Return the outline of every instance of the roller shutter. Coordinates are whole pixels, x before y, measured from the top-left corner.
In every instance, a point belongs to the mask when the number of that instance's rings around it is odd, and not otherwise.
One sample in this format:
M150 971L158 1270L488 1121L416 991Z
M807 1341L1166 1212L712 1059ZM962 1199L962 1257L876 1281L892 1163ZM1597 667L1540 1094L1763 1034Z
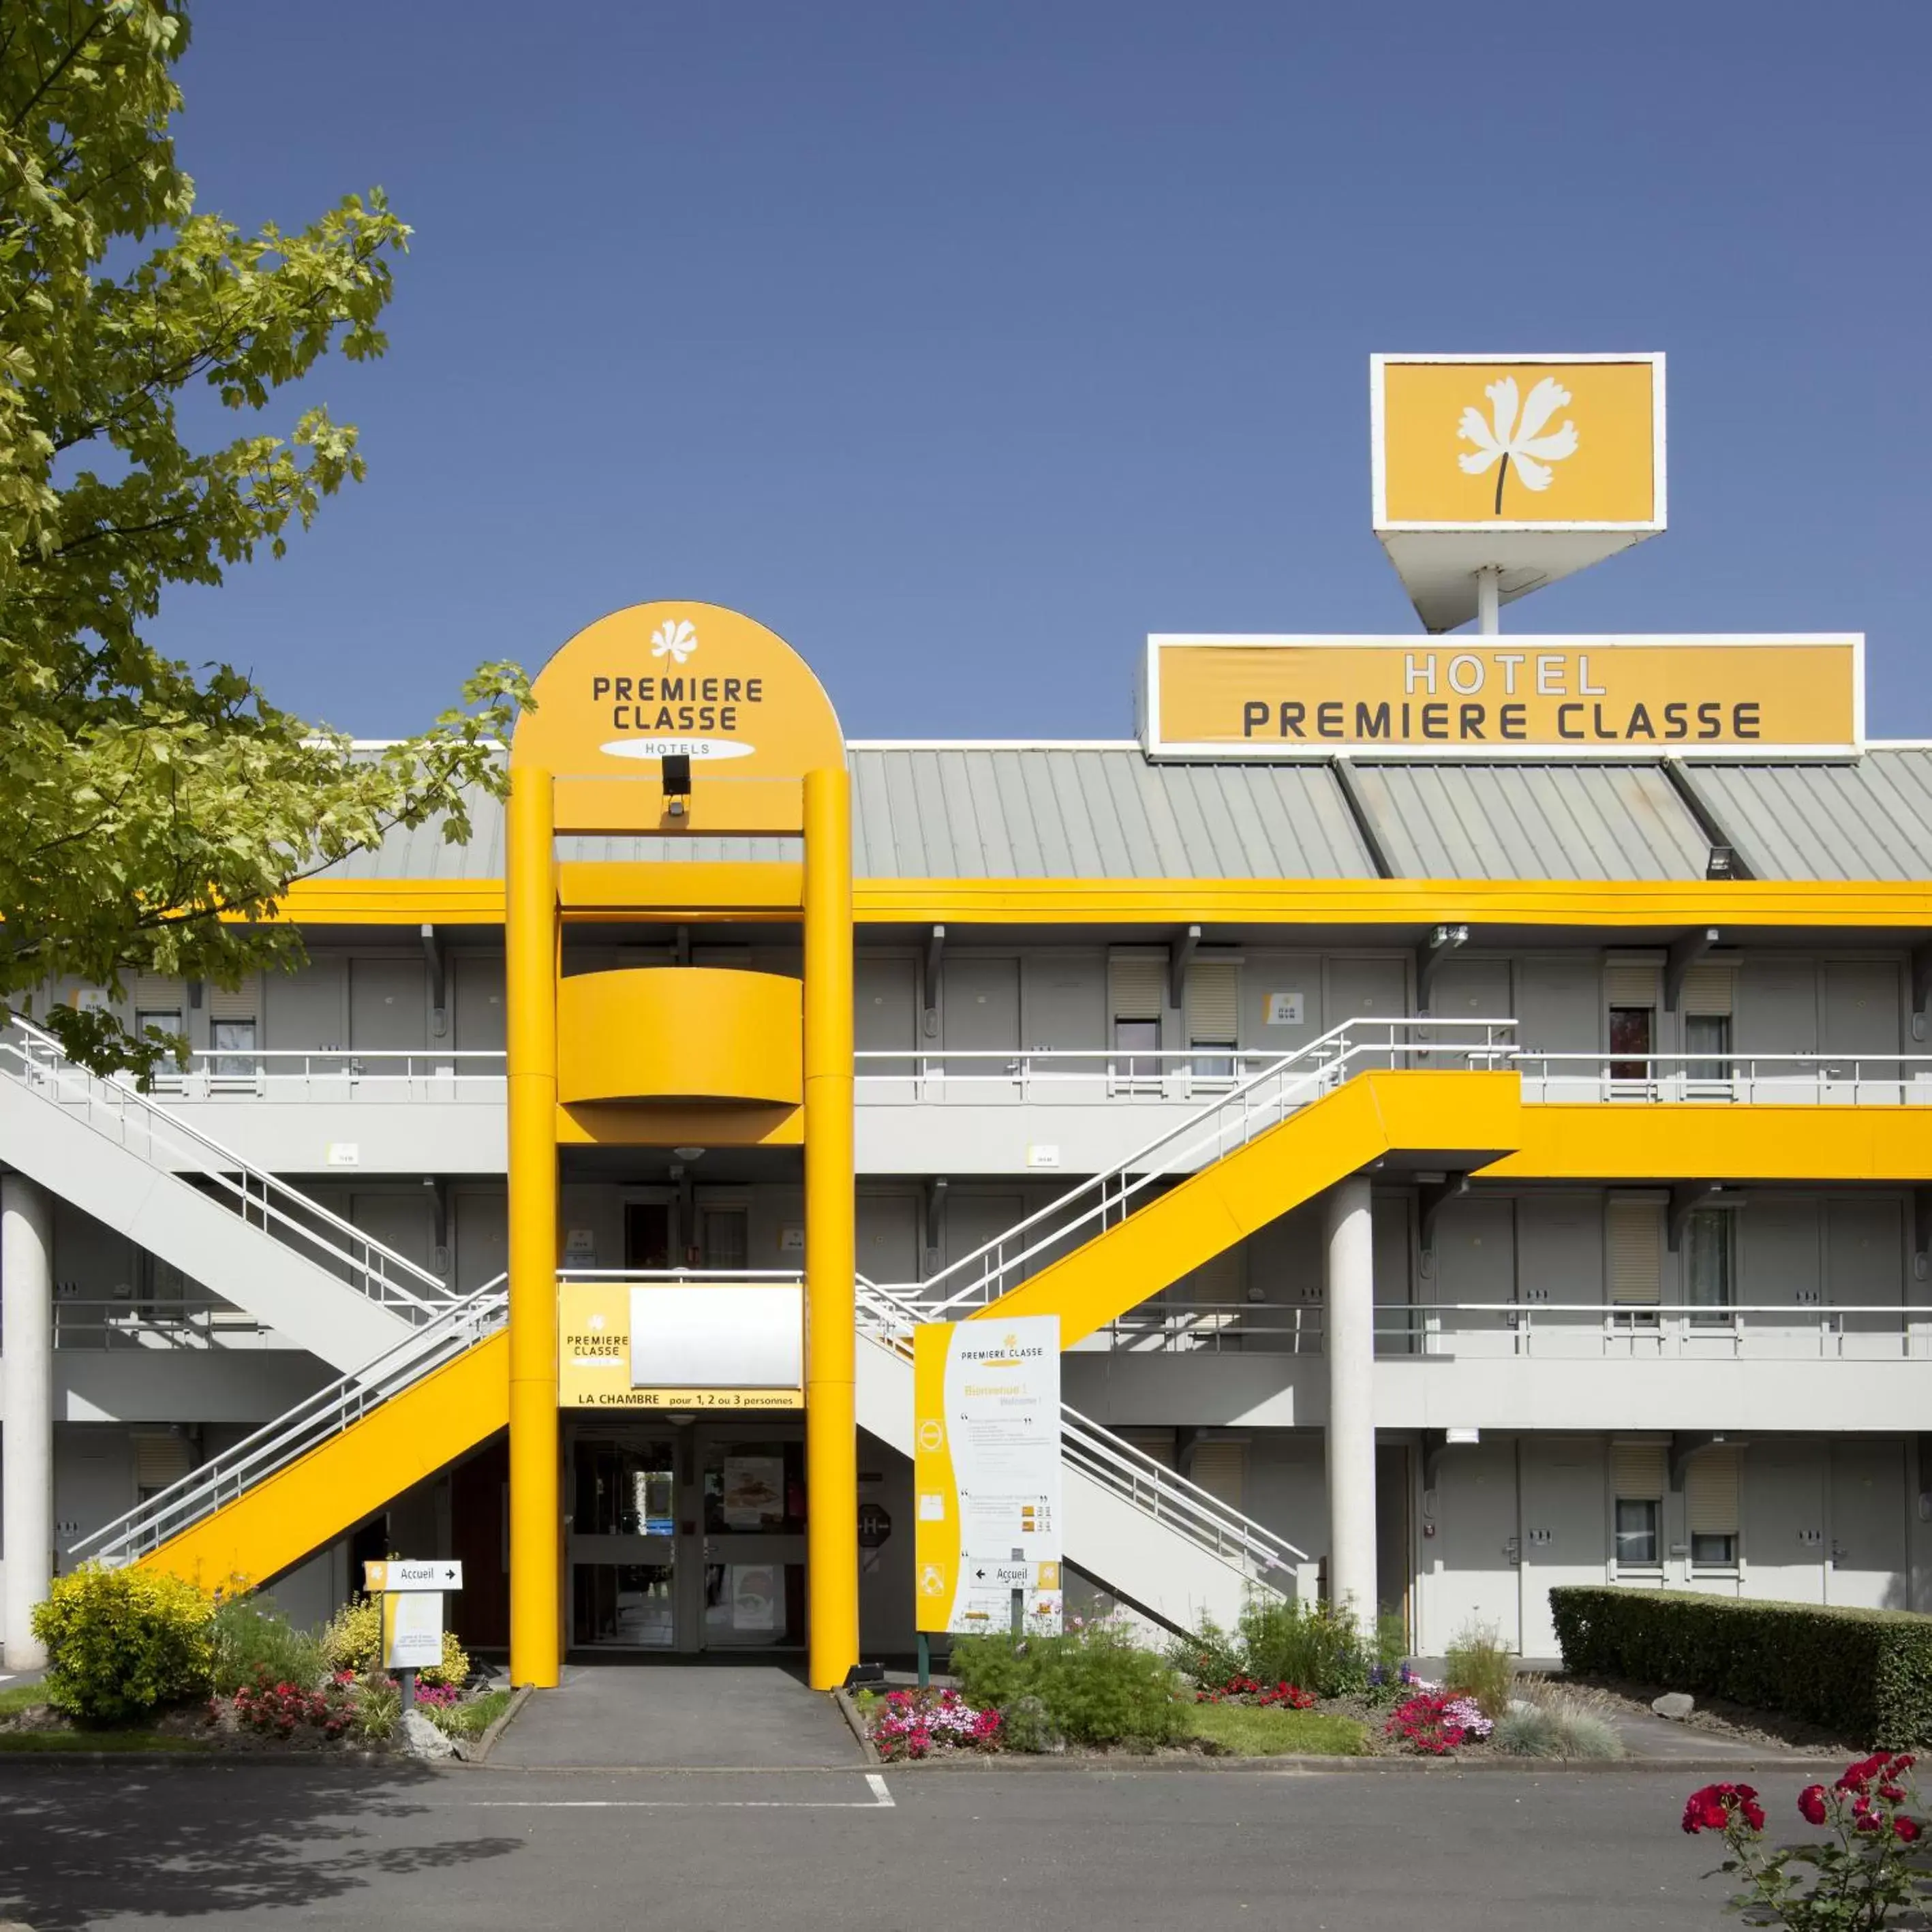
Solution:
M1694 1016L1730 1016L1733 1009L1734 974L1730 966L1702 964L1692 967L1686 974L1680 997L1680 1008L1684 1015Z
M1660 1444L1619 1443L1612 1445L1613 1494L1618 1499L1660 1501L1666 1492L1667 1472L1666 1450Z
M1189 1474L1192 1482L1233 1510L1241 1510L1244 1502L1245 1444L1238 1442L1210 1442L1197 1444L1192 1452Z
M1188 970L1186 989L1186 1022L1189 1045L1234 1045L1238 1040L1238 967L1232 963L1196 962Z
M1612 1195L1606 1204L1606 1238L1611 1301L1618 1306L1654 1306L1660 1301L1663 1207L1661 1203Z
M1146 952L1116 952L1109 955L1108 970L1111 1018L1115 1020L1160 1021L1164 1002L1167 961L1165 955Z
M1687 1528L1690 1535L1737 1536L1740 1516L1740 1452L1735 1448L1714 1447L1690 1456L1685 1466Z
M172 1433L136 1433L132 1437L136 1485L140 1491L149 1492L166 1488L188 1474L193 1466L190 1446L184 1437Z
M251 975L232 992L211 986L208 995L210 1018L214 1021L258 1021L260 1001L259 976Z
M1633 962L1612 956L1606 964L1604 980L1606 1005L1612 1007L1655 1007L1658 1000L1658 971L1655 964L1649 961Z

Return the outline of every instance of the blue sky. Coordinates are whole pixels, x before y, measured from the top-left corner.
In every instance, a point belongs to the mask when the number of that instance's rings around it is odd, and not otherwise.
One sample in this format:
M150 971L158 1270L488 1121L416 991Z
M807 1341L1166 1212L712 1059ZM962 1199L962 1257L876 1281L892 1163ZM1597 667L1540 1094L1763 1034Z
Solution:
M861 3L503 4L503 0L200 0L179 141L202 203L244 224L305 222L343 193L380 183L418 233L400 274L384 363L332 368L318 392L362 430L370 476L276 562L172 598L155 635L180 655L242 663L286 706L368 736L418 728L483 658L540 662L580 625L623 603L676 596L735 604L785 634L819 669L852 735L1102 736L1130 730L1132 670L1149 631L1410 632L1415 621L1370 528L1366 360L1372 350L1666 350L1670 359L1670 531L1507 610L1508 630L1868 631L1874 734L1932 734L1922 618L1932 474L1924 76L1932 59L1932 9L1915 0L1580 7L1387 0L1383 5Z

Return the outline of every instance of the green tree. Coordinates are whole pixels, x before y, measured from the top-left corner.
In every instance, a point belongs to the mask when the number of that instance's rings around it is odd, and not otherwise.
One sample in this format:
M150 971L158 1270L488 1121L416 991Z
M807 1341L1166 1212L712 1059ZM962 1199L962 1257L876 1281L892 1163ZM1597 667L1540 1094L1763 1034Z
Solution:
M503 783L494 749L528 692L515 665L484 664L431 730L376 755L356 755L345 736L281 712L240 670L170 659L142 636L170 584L214 584L264 547L275 556L330 495L364 473L354 429L283 393L333 351L356 362L384 352L380 322L409 232L379 190L347 198L304 229L250 234L195 207L194 183L177 164L169 128L182 101L173 74L190 31L183 0L5 0L0 5L0 999L63 974L114 988L137 970L232 986L256 969L296 963L300 940L272 916L292 883L406 825L439 819L448 838L468 838L466 801ZM150 1072L178 1042L130 1038L109 1013L59 1009L50 1018L70 1052L98 1068ZM232 440L193 447L181 412L204 388L242 419ZM276 434L260 423L279 403L294 419Z

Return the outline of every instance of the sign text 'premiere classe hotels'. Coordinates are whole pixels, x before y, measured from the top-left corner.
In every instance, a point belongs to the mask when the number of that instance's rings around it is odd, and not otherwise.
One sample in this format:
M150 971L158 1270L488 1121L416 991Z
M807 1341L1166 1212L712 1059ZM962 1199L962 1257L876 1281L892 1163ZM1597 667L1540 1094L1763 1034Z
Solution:
M1492 756L1596 755L1851 754L1863 744L1863 638L1859 635L1652 638L1517 635L1454 640L1376 638L1150 637L1141 708L1143 738L1150 756L1272 758L1357 752Z

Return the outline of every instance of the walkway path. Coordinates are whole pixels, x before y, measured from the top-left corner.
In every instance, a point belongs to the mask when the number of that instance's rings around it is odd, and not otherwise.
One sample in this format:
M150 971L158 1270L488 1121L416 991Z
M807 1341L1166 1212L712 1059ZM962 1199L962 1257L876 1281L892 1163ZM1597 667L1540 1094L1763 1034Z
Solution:
M534 1694L502 1735L488 1760L492 1768L862 1768L865 1756L830 1699L811 1690L791 1670L774 1664L654 1660L567 1666L560 1688Z

